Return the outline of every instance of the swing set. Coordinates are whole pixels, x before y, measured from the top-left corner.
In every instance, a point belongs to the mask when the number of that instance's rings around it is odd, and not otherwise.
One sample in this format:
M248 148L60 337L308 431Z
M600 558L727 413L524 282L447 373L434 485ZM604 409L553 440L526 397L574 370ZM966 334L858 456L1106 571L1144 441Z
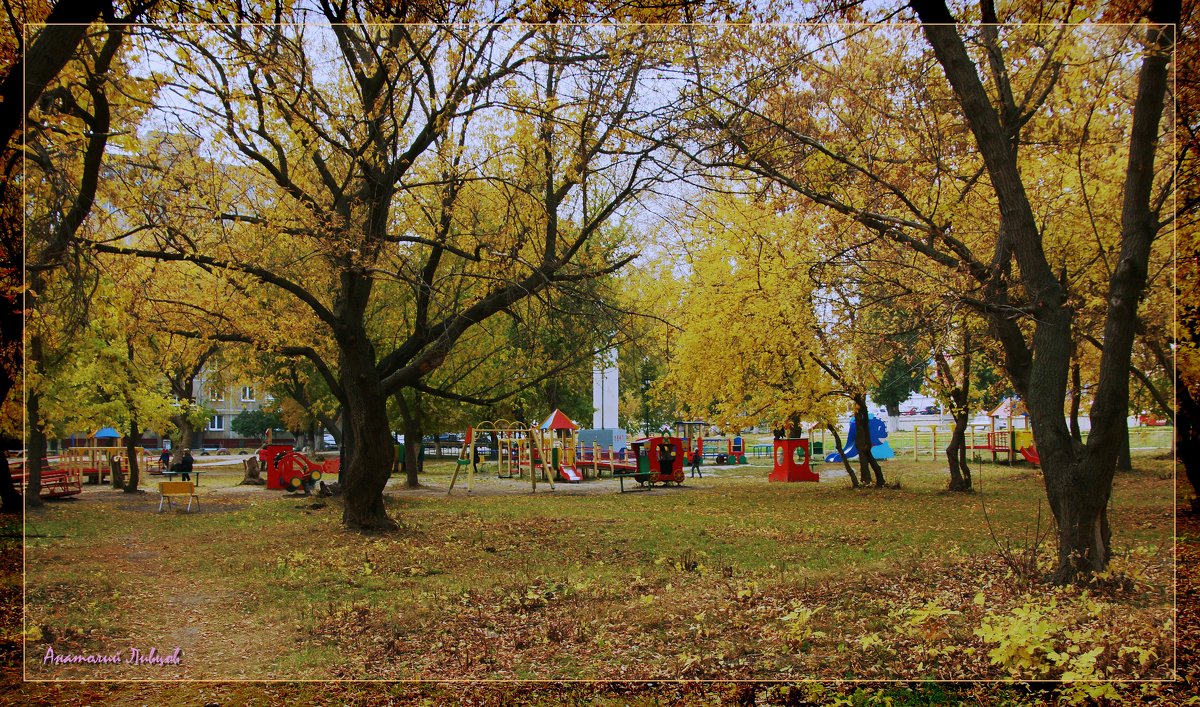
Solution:
M494 421L485 421L473 427L469 427L448 490L448 494L452 492L458 476L465 466L467 470L467 492L471 491L475 474L481 461L485 464L495 463L497 474L502 478L521 477L528 471L532 491L536 491L539 470L553 491L555 470L544 461L552 456L551 446L544 431L524 423L501 419ZM491 447L491 460L481 460L476 452L477 436L482 434L491 435L495 443Z

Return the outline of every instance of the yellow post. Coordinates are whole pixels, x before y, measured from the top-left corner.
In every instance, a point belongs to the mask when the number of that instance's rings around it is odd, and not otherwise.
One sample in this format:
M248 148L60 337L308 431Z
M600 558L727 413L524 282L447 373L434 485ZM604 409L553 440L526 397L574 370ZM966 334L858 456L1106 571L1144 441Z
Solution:
M937 457L938 446L937 441L937 426L935 425L931 428L932 430L931 461L932 460L936 461Z
M1014 455L1015 437L1013 425L1013 418L1010 413L1008 420L1008 424L1007 428L1009 432L1008 438L1009 442L1007 446L1008 448L1008 463L1011 465L1014 461Z
M913 460L916 461L919 459L919 445L918 426L914 425L913 430Z

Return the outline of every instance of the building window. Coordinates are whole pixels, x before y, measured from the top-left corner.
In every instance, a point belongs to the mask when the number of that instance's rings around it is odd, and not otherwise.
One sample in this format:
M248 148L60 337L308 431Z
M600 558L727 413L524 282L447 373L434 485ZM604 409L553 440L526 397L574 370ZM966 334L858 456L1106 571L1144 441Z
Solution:
M241 402L253 402L256 400L254 391L253 387L249 386L243 386L241 390Z
M225 399L225 391L222 387L212 386L207 391L207 399L216 402L223 402Z
M207 426L208 431L224 431L224 415L213 415Z

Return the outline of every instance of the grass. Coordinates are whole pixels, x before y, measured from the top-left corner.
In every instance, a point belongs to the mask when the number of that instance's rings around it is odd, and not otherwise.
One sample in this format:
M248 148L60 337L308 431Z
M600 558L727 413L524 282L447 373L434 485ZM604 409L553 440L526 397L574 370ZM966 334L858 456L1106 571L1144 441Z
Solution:
M843 477L812 484L767 484L762 463L715 471L682 486L619 494L611 479L529 493L528 481L476 478L475 493L445 494L453 462L429 463L419 492L388 488L388 509L405 527L398 533L377 536L342 530L338 501L322 504L261 489L233 491L241 470L205 475L201 514L155 514L156 494L134 496L96 489L29 515L26 555L27 677L34 679L71 677L336 678L675 679L679 678L984 679L1009 677L1009 667L987 657L994 646L975 633L987 617L1008 616L1031 596L1046 597L1050 591L1011 574L1000 560L980 508L984 503L997 537L1019 543L1033 534L1039 503L1047 520L1041 477L1029 467L976 466L977 494L947 494L942 464L893 460L884 470L901 488L851 490ZM1169 671L1172 489L1169 461L1137 456L1134 472L1117 475L1111 509L1116 557L1112 582L1089 589L1057 590L1057 648L1100 647L1100 677L1165 677ZM144 666L42 666L47 645L59 652L111 652L114 646L184 650L184 665L147 672ZM1057 668L1035 650L1042 663L1022 668L1031 680Z

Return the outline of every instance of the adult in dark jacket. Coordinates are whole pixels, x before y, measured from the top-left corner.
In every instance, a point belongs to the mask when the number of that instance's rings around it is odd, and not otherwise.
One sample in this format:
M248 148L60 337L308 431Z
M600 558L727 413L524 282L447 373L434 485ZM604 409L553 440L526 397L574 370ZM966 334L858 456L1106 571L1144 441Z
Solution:
M190 474L193 470L194 460L190 452L190 449L184 449L182 457L179 463L179 470L181 473L181 480L190 481Z
M666 476L673 474L673 465L676 458L674 446L669 439L664 437L662 442L659 446L659 474Z

